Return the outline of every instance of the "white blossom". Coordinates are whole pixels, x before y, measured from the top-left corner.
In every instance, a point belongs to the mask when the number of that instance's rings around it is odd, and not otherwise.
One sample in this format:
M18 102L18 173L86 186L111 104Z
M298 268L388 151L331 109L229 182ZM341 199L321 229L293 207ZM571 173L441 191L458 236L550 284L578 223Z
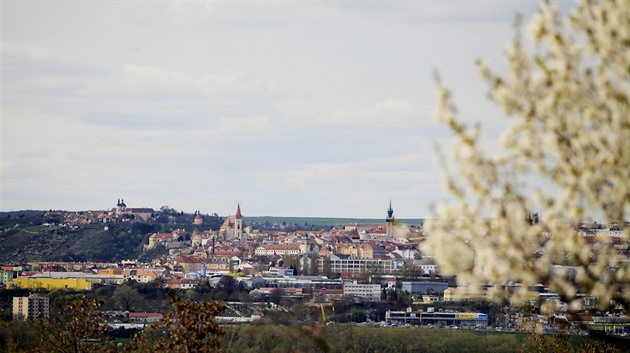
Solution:
M590 244L576 232L575 226L583 221L622 222L630 213L630 7L626 1L604 0L582 0L569 16L564 17L556 7L545 1L526 29L534 48L532 54L526 50L517 21L517 34L506 53L509 71L506 75L498 75L481 60L476 63L480 76L489 84L489 97L512 120L501 139L504 149L501 155L489 156L480 146L480 130L478 126L470 128L459 120L451 92L438 78L436 119L454 132L453 157L458 169L446 175L447 185L456 202L438 205L435 219L427 223L428 239L426 250L435 257L444 275L456 275L460 284L474 285L520 283L524 289L513 294L515 299L523 299L528 285L541 283L560 294L574 309L578 307L575 298L578 293L599 297L602 308L619 302L630 310L630 261L615 250L605 236ZM524 221L531 210L541 210L540 224L532 225ZM577 272L559 270L554 265L577 267ZM630 243L630 228L626 228L623 237ZM499 297L509 296L508 291L496 291ZM543 230L552 234L549 238L542 235Z

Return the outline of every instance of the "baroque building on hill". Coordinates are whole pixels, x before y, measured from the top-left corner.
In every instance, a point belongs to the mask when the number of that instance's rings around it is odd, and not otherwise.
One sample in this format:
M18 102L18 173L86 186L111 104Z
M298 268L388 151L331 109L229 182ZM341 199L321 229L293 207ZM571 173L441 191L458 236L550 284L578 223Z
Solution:
M195 212L195 217L193 223L195 225L202 225L203 223L203 218L199 210Z
M116 207L111 210L109 214L116 219L121 219L130 218L143 221L147 221L153 217L155 211L151 208L128 208L125 203L123 199L118 199Z

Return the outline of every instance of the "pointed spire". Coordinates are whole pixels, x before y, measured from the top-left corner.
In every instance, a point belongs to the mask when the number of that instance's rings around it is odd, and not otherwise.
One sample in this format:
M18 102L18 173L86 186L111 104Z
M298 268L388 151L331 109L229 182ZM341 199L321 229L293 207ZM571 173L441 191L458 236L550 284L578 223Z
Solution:
M391 202L391 197L390 200L389 207L387 211L387 216L386 220L389 221L393 220L393 211L394 213Z
M237 219L242 219L242 216L240 208L240 202L237 207L237 211L235 217Z

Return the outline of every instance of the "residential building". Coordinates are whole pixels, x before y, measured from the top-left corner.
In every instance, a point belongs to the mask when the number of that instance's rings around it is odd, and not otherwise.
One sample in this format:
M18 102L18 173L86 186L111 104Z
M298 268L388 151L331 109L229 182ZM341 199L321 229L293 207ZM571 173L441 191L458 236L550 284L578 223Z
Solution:
M342 255L355 256L359 256L359 253L358 246L354 244L350 244L340 243L335 246L335 253Z
M12 311L14 320L26 320L41 317L48 317L49 313L49 299L48 297L32 294L27 297L13 297L13 309Z
M130 313L129 314L129 322L136 323L151 323L158 322L162 320L163 316L161 313L157 313L137 312L132 312Z
M165 281L165 282L164 286L168 288L177 289L189 289L194 288L200 284L200 280L199 279L191 278L178 278L176 279L172 279Z
M438 274L438 268L436 262L432 259L425 259L421 260L415 260L411 263L421 270L423 275L434 275Z
M153 233L149 238L149 243L146 247L147 250L153 248L159 244L161 244L168 248L168 245L174 242L177 242L181 235L175 231L171 233ZM182 238L183 240L183 235Z
M160 269L138 268L140 269L133 268L123 270L123 274L125 281L132 280L141 283L148 283L153 281L157 279L160 275L164 273L164 269Z
M12 270L0 270L0 283L5 284L8 282L12 281L15 278L16 272Z
M444 301L451 301L455 302L464 301L475 301L486 300L488 297L488 290L479 288L459 287L455 288L448 288L444 290Z
M343 295L347 297L359 297L371 302L377 302L381 300L381 284L359 284L355 281L352 282L345 282L343 286Z
M255 255L257 256L292 255L300 255L300 243L292 243L290 244L264 244L260 246L255 249Z
M294 276L294 270L291 268L274 267L270 267L268 273L269 275L274 276Z
M180 256L175 260L176 264L182 267L183 272L187 273L191 272L195 272L200 273L205 264L203 260L196 258L192 256Z
M397 264L392 259L370 259L348 256L336 255L332 254L327 258L329 259L323 258L318 259L318 269L319 273L327 273L325 267L329 265L329 272L344 275L351 273L360 273L367 270L376 271L385 274L391 274L397 271Z
M427 281L419 282L403 281L401 290L408 293L413 294L424 294L443 295L444 291L448 288L448 282L429 282Z
M409 243L407 244L397 244L395 245L395 249L393 252L400 255L403 259L409 259L413 260L414 259L421 254L418 250L418 244L416 243Z
M359 257L361 257L369 259L373 259L381 257L386 255L387 253L382 245L372 242L368 242L359 247Z

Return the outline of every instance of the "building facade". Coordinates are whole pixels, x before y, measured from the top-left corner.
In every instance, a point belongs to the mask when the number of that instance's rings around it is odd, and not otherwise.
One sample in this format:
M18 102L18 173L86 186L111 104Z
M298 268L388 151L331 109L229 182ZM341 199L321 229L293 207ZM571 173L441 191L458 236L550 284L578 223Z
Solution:
M326 272L343 274L354 273L359 273L369 271L378 272L382 274L394 274L397 270L397 265L392 260L384 259L371 259L349 256L330 255L328 259L318 259L318 269L319 273L326 273Z
M61 289L84 290L88 290L92 289L92 283L82 278L53 278L31 277L24 277L20 278L17 278L12 281L7 283L7 288L10 289L14 288L33 289L41 289L48 290Z
M425 325L432 325L436 327L444 327L453 326L471 329L472 328L486 328L488 325L488 315L483 313L461 312L435 312L430 310L426 312L418 311L413 311L409 309L406 311L386 311L386 322L400 324Z
M265 244L260 246L255 249L255 255L258 256L293 255L299 255L301 250L300 249L300 243L293 243L291 244Z
M32 294L27 297L13 297L13 308L12 312L14 320L27 320L39 317L48 317L49 313L49 298Z
M343 295L347 297L359 297L371 302L377 302L381 300L381 284L359 284L355 281L353 282L348 282L344 283L343 290Z

